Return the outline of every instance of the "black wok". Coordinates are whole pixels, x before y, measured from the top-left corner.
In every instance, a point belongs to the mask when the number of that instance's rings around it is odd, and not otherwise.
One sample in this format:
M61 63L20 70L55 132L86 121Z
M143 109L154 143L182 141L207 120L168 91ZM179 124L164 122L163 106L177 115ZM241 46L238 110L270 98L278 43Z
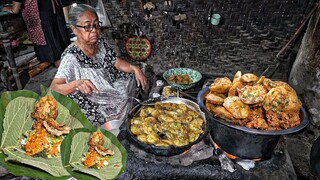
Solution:
M307 126L309 122L309 117L307 111L302 107L300 113L301 117L303 120L300 125L296 126L296 127L284 130L261 130L235 125L217 117L215 117L206 109L204 100L205 96L209 93L209 87L204 87L198 94L197 100L201 110L205 112L208 120L210 120L211 128L210 134L211 134L213 141L219 145L221 149L235 156L246 159L267 159L271 157L281 135L290 134L295 133L301 130Z
M203 134L195 141L184 146L177 147L173 146L165 147L161 147L147 144L138 140L134 134L130 131L130 124L131 120L139 111L142 107L141 103L137 105L129 112L128 120L126 122L126 126L129 140L134 144L140 148L146 151L146 152L161 156L171 156L180 154L191 148L191 146L199 142L205 137L207 136L210 127L206 120L205 115L200 109L197 103L187 99L176 97L171 97L167 98L159 97L161 98L156 98L145 101L144 103L148 104L159 101L164 102L169 102L173 103L182 104L181 103L186 105L193 110L194 110L199 113L200 116L204 119Z

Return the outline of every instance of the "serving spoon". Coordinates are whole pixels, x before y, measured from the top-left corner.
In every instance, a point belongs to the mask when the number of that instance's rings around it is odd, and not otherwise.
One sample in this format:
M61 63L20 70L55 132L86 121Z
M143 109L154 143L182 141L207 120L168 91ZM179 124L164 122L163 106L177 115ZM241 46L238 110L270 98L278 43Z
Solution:
M127 97L130 99L135 99L133 100L137 101L138 104L145 106L153 106L156 104L154 103L149 103L141 102L143 101L135 97Z

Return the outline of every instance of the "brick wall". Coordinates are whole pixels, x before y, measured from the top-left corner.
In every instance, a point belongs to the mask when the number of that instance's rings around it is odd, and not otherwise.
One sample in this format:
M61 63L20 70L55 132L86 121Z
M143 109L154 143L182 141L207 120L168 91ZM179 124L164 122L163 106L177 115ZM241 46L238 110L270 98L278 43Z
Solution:
M300 40L303 34L289 46L288 51L284 51L278 58L275 57L293 35L299 27L303 20L316 2L316 0L259 0L261 1L251 0L172 0L171 6L165 4L165 0L150 0L156 7L149 12L153 15L146 19L147 11L142 8L146 2L134 0L127 1L110 0L103 3L114 27L106 29L106 36L118 47L120 57L127 58L124 48L124 43L126 39L135 32L134 26L139 26L143 36L149 38L153 46L153 50L151 55L146 62L152 66L156 74L160 74L169 68L180 67L186 67L195 69L206 74L221 74L232 75L238 70L244 72L251 72L259 75L269 67L267 74L273 78L287 80L292 64L295 59ZM209 20L212 13L218 13L221 15L220 24L216 26L212 25ZM175 21L174 18L178 13L187 15L187 19L180 21ZM275 69L277 63L280 65Z

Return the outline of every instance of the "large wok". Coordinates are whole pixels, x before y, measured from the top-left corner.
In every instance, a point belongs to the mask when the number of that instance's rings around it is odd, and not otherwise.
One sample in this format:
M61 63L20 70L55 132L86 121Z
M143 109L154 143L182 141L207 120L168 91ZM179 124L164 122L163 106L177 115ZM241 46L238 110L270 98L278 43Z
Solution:
M144 102L148 104L159 101L164 103L167 102L187 105L190 108L195 111L204 119L203 134L199 136L199 138L195 141L184 146L176 147L172 146L166 147L160 147L144 143L138 140L135 135L131 133L130 128L130 123L132 118L139 112L142 107L143 103L137 105L129 112L128 119L126 122L126 126L129 140L131 142L147 152L157 155L162 156L171 156L180 154L191 148L191 146L199 142L205 137L207 136L210 127L206 120L205 115L200 109L197 103L194 102L190 100L183 98L175 97L163 98L165 97L160 97L158 98L150 99Z
M241 158L250 159L267 159L271 157L281 135L291 134L298 132L307 126L309 122L309 117L307 112L302 106L300 113L302 121L301 124L293 128L288 129L284 130L261 130L235 125L217 117L215 117L206 109L204 100L205 96L209 93L209 87L207 86L198 93L197 101L201 109L205 112L207 117L211 124L211 131L210 131L213 141L219 145L221 149L231 154Z

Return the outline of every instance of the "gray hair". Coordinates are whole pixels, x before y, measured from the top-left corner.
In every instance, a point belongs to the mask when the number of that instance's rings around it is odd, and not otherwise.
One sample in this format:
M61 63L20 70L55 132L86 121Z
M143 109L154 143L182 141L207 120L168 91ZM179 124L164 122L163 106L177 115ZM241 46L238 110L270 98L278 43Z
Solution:
M71 25L75 25L77 24L79 19L82 15L83 13L88 11L94 13L98 17L96 10L96 9L89 5L85 4L77 4L76 6L72 7L69 13L69 21Z

